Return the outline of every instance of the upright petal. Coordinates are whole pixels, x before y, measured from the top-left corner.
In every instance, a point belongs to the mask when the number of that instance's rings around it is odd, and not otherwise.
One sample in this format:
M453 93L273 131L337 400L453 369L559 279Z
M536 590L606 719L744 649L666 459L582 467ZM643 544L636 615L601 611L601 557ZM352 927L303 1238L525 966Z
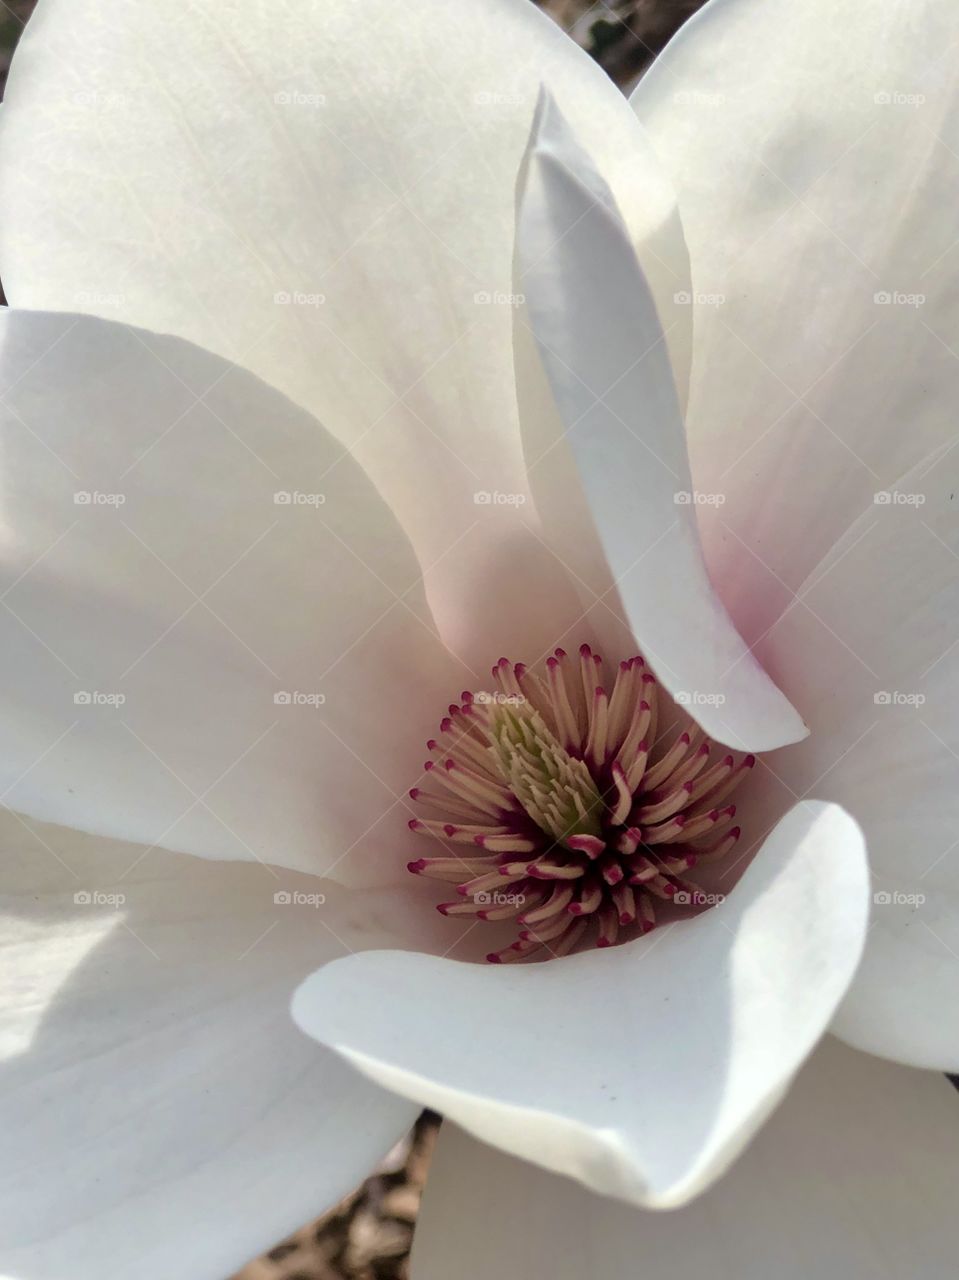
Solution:
M407 790L420 780L420 752L440 707L459 691L465 672L438 641L422 596L419 565L395 520L355 461L312 418L252 375L185 342L93 318L0 311L0 629L6 665L0 721L0 791L6 804L48 821L206 856L260 860L348 879L396 880L402 876Z
M537 497L549 529L572 558L574 544L598 536L608 565L607 610L621 607L643 652L670 693L686 701L690 712L713 738L744 750L767 750L804 737L803 721L760 667L736 631L706 573L697 531L697 498L690 477L682 417L657 307L609 187L547 94L541 100L518 200L517 279L527 297L530 324L557 410L549 421L553 439L544 443L541 416L533 425L537 439L527 441L532 483L541 451L570 456L582 490L569 470L566 487L551 485Z
M551 1280L578 1280L593 1274L608 1280L663 1280L708 1275L718 1280L804 1280L814 1275L864 1280L937 1280L953 1272L959 1241L954 1190L959 1173L959 1098L943 1078L876 1061L829 1040L816 1050L783 1105L737 1166L698 1202L673 1213L655 1214L616 1204L483 1145L448 1124L441 1131L413 1244L412 1280L500 1280L505 1276L549 1276Z
M694 480L702 490L724 494L725 504L702 511L707 565L742 633L752 642L770 624L876 490L884 489L938 445L953 438L958 381L959 253L954 211L959 201L959 82L954 71L959 9L936 0L875 4L865 0L712 0L677 36L638 87L631 100L676 188L693 266L695 355L688 430Z
M427 587L442 633L468 661L488 663L504 652L540 653L579 611L564 571L538 538L519 443L511 354L513 192L539 84L547 80L610 171L638 239L667 218L672 208L644 171L636 121L622 95L574 42L527 0L363 0L277 0L188 0L173 22L164 0L117 0L106 15L99 0L43 0L20 45L9 82L0 141L0 273L14 306L90 311L188 338L256 372L316 415L353 451L405 525L427 573ZM529 580L539 581L537 608L529 609Z
M0 1119L4 1140L0 1225L0 1272L20 1280L98 1280L105 1275L209 1280L226 1274L349 1191L412 1122L416 1108L372 1085L295 1030L288 1017L288 991L303 971L322 960L398 936L382 897L364 891L362 902L327 882L288 873L279 883L259 865L215 863L108 842L55 828L35 827L7 812L0 820L3 866L0 928L2 1039L0 1046Z
M810 793L839 802L857 818L866 836L873 882L873 918L863 962L833 1028L853 1045L917 1066L959 1071L959 1025L948 1013L959 1003L959 513L959 449L931 457L875 500L814 571L759 647L765 661L809 715L813 733L804 744L765 761L782 780L788 800Z
M303 1029L339 1053L377 1083L437 1109L475 1136L608 1195L653 1208L680 1205L704 1189L734 1158L781 1097L793 1074L823 1032L856 967L866 925L866 873L861 834L839 808L809 803L794 810L779 824L728 900L692 920L674 924L640 941L528 966L477 966L411 953L369 952L335 962L310 977L296 993L293 1014Z

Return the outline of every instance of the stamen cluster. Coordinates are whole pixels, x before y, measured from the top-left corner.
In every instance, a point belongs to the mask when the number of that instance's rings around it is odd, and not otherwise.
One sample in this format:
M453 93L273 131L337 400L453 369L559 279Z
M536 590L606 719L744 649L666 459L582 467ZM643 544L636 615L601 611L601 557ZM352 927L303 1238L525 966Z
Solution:
M411 872L455 884L459 900L439 905L442 914L491 921L515 920L520 929L515 942L486 956L493 963L568 953L587 941L602 948L655 927L657 903L702 904L704 893L682 875L698 862L723 858L739 838L734 805L720 806L756 762L751 754L740 760L718 750L688 717L659 742L656 735L659 700L656 681L639 655L620 662L609 693L601 657L583 644L577 661L560 648L547 660L542 676L502 657L492 670L495 689L489 693L464 693L428 744L428 787L412 789L409 796L434 816L412 819L410 828L445 844L444 854L408 863Z

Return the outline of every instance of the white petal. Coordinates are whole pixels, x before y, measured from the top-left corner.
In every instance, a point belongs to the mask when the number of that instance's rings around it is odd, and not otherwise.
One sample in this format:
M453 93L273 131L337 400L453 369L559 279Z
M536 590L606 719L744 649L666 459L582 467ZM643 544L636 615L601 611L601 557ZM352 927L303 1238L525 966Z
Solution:
M21 42L6 94L0 158L0 272L13 305L95 312L183 336L250 368L312 411L353 450L407 528L427 573L428 591L443 633L466 660L488 664L505 651L534 660L580 612L565 573L536 536L519 439L512 369L510 305L514 186L540 81L548 81L611 173L639 238L668 214L635 149L640 131L625 99L596 65L527 0L331 1L192 0L176 23L160 0L117 0L106 19L99 0L48 0ZM541 590L536 609L529 609L529 579L535 574ZM484 493L504 495L500 504L475 502Z
M682 30L640 84L631 100L678 192L693 268L696 346L688 428L693 474L699 488L724 494L725 505L703 509L703 537L709 571L744 636L752 641L767 627L877 489L884 489L936 446L953 438L959 371L956 360L959 252L954 213L959 197L959 85L951 70L959 29L959 9L933 0L894 4L835 4L828 0L771 0L760 5L714 0Z
M607 1280L675 1280L707 1275L717 1280L805 1280L814 1275L851 1280L935 1280L953 1273L959 1240L954 1193L959 1171L959 1098L943 1078L872 1060L827 1039L801 1072L788 1099L734 1169L700 1201L677 1212L658 1215L616 1204L482 1145L447 1123L441 1132L414 1238L412 1280L501 1280L505 1276L549 1276L551 1280L576 1280L595 1275Z
M609 188L550 98L544 94L528 153L524 187L519 196L517 239L518 278L527 296L530 322L559 413L553 420L556 450L570 449L625 615L642 650L667 690L689 704L689 711L713 738L744 750L767 750L801 738L806 733L802 721L746 648L709 581L700 548L682 418L657 308ZM550 512L551 523L559 529L566 517L565 505ZM562 491L554 488L543 501L562 501ZM569 537L579 536L578 520Z
M46 820L206 856L262 860L342 878L392 880L401 877L408 815L403 797L420 779L422 743L465 676L432 632L415 556L390 513L360 468L313 419L253 376L183 341L92 318L0 311L0 428L4 461L0 489L0 629L6 666L0 721L0 788L5 803Z
M635 943L524 967L472 966L422 955L370 952L338 961L311 976L297 992L292 1010L299 1024L378 1083L440 1110L477 1137L617 1198L659 1207L682 1204L723 1171L778 1100L796 1069L822 1033L859 960L866 919L866 873L860 832L837 807L809 804L794 809L775 830L728 900L695 919L664 928Z
M812 733L807 742L764 762L785 781L789 798L808 793L839 802L856 817L867 838L875 905L864 960L834 1028L854 1045L918 1066L959 1071L959 1027L947 1013L959 1000L959 659L959 449L929 458L861 516L801 588L793 604L760 646L763 657L810 719Z
M104 841L49 826L34 828L8 812L2 819L3 856L0 1111L4 1139L0 1273L28 1280L98 1280L107 1273L159 1280L175 1275L212 1280L229 1272L338 1199L363 1178L415 1117L415 1108L370 1084L296 1031L288 1017L288 993L300 974L319 961L396 936L382 897L364 892L362 902L324 881L287 873L280 883L258 865L216 863ZM278 882L287 893L325 895L323 903L275 904Z

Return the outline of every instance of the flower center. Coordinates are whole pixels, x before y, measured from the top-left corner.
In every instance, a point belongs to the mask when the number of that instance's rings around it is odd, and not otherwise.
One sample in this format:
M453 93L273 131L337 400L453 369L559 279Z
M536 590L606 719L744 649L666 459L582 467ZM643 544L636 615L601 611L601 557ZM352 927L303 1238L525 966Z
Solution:
M586 941L603 948L654 928L657 901L704 906L708 896L682 875L697 862L723 858L739 838L734 805L719 807L755 763L755 756L722 755L689 718L657 740L657 683L639 655L620 663L609 693L600 657L584 643L577 662L558 648L541 675L501 657L493 670L494 693L464 693L427 745L433 757L424 765L431 784L409 793L431 816L410 820L410 828L445 844L444 853L408 863L409 871L457 885L458 901L438 905L442 914L491 921L515 920L521 929L513 944L486 956L491 963L567 954Z

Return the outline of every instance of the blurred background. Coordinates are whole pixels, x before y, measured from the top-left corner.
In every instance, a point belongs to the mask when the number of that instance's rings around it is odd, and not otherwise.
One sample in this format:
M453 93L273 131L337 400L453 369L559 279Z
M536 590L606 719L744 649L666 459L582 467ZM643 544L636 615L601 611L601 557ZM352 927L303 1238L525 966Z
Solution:
M422 1191L440 1118L425 1112L408 1138L390 1153L376 1172L344 1202L242 1269L232 1280L408 1280L407 1260ZM585 49L625 91L629 91L675 31L705 0L612 0L607 4L590 4L582 0L528 0L537 3ZM0 97L5 83L10 57L36 0L0 0ZM362 5L357 6L357 22L362 22ZM184 1240L184 1257L188 1256L189 1240Z

